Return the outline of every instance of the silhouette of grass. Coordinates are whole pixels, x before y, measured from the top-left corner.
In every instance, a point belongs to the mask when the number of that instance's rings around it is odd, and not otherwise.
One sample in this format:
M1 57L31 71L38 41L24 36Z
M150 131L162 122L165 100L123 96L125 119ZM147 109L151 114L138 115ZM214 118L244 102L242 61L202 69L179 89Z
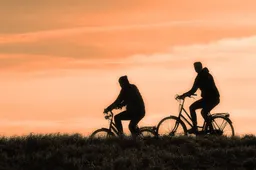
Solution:
M256 136L252 135L248 135L241 137L226 138L226 137L203 136L199 137L172 137L174 138L165 137L157 139L155 138L148 138L143 140L121 139L117 138L105 139L89 139L78 134L69 135L65 134L58 134L36 135L31 134L27 136L5 137L0 137L0 170L7 170L67 170L102 169L110 170L143 169L161 170L170 169L246 169L256 169Z

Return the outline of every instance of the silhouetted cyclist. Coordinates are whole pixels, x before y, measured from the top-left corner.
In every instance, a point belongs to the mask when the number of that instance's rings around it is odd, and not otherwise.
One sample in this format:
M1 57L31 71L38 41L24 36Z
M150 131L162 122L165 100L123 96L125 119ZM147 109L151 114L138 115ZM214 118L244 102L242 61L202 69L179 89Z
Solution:
M106 111L110 111L117 108L121 108L126 105L126 111L124 111L114 116L114 120L117 128L120 134L120 136L123 136L123 129L122 125L121 120L130 120L129 127L129 129L133 137L137 136L139 132L137 125L141 119L145 116L145 108L143 99L138 89L134 84L130 84L128 80L127 76L123 76L119 78L119 83L121 87L121 90L119 95L115 101L109 106L104 110Z
M196 78L195 79L193 86L191 90L179 96L179 98L184 99L185 97L193 95L197 90L199 88L201 91L201 99L193 103L190 107L190 112L193 123L193 127L187 131L190 133L197 133L198 129L197 128L197 123L196 110L202 108L202 109L201 113L206 122L208 121L208 115L211 110L217 105L218 105L220 101L220 97L219 92L215 84L214 80L212 76L209 72L208 68L204 67L204 69L201 62L195 62L194 65L195 70L198 74Z

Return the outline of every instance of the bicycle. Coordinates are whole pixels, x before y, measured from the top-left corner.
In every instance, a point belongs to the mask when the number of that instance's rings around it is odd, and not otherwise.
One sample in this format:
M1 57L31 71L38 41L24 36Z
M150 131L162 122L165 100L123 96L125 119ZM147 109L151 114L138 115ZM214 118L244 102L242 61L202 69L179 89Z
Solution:
M94 131L90 136L90 138L104 138L117 137L121 137L118 132L118 130L115 123L113 121L113 112L111 111L109 111L103 114L106 114L105 117L106 120L109 120L109 128L101 128ZM155 135L155 130L151 127L141 127L140 129L139 127L139 132L138 136L141 138L150 137L154 137ZM138 126L137 127L138 129Z
M162 119L158 124L156 130L157 137L158 136L167 136L165 135L173 136L177 136L188 135L188 132L187 127L185 123L192 128L193 126L191 117L184 108L185 98L180 100L178 94L175 98L179 103L180 108L178 116L175 116L171 115ZM221 135L230 137L234 136L234 129L232 123L232 122L229 117L230 117L229 113L208 113L208 120L207 122L204 120L203 126L197 126L199 130L200 129L196 135L205 135L209 134L213 135L217 135L221 136ZM185 117L181 112L185 112L185 114L188 118ZM196 97L196 94L192 95ZM226 125L228 125L227 127L226 129Z

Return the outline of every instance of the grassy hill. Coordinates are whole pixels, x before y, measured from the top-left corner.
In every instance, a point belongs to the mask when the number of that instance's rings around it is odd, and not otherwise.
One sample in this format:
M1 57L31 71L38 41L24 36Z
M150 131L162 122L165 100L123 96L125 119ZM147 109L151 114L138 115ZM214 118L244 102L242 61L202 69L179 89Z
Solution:
M126 139L122 140L118 139L96 140L90 140L77 134L72 135L58 134L51 134L47 135L35 135L11 137L10 138L4 137L0 137L0 170L87 170L91 169L122 170L130 169L134 170L139 169L165 170L176 169L252 169L256 169L256 136L248 135L241 137L230 138L209 136L201 137L185 137L169 138L167 137L159 139L150 138L136 141L131 139Z

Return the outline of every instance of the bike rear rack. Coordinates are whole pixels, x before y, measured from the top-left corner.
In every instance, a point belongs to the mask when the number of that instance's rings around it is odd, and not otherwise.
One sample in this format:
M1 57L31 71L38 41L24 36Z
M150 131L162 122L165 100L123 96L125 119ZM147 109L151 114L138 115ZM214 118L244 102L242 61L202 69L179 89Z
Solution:
M222 116L228 118L229 118L230 114L228 113L212 113L214 114L210 114L207 116L213 117L218 116ZM202 129L204 127L202 126L197 126L197 127Z
M210 115L213 116L223 116L228 118L230 115L229 113L214 113Z

